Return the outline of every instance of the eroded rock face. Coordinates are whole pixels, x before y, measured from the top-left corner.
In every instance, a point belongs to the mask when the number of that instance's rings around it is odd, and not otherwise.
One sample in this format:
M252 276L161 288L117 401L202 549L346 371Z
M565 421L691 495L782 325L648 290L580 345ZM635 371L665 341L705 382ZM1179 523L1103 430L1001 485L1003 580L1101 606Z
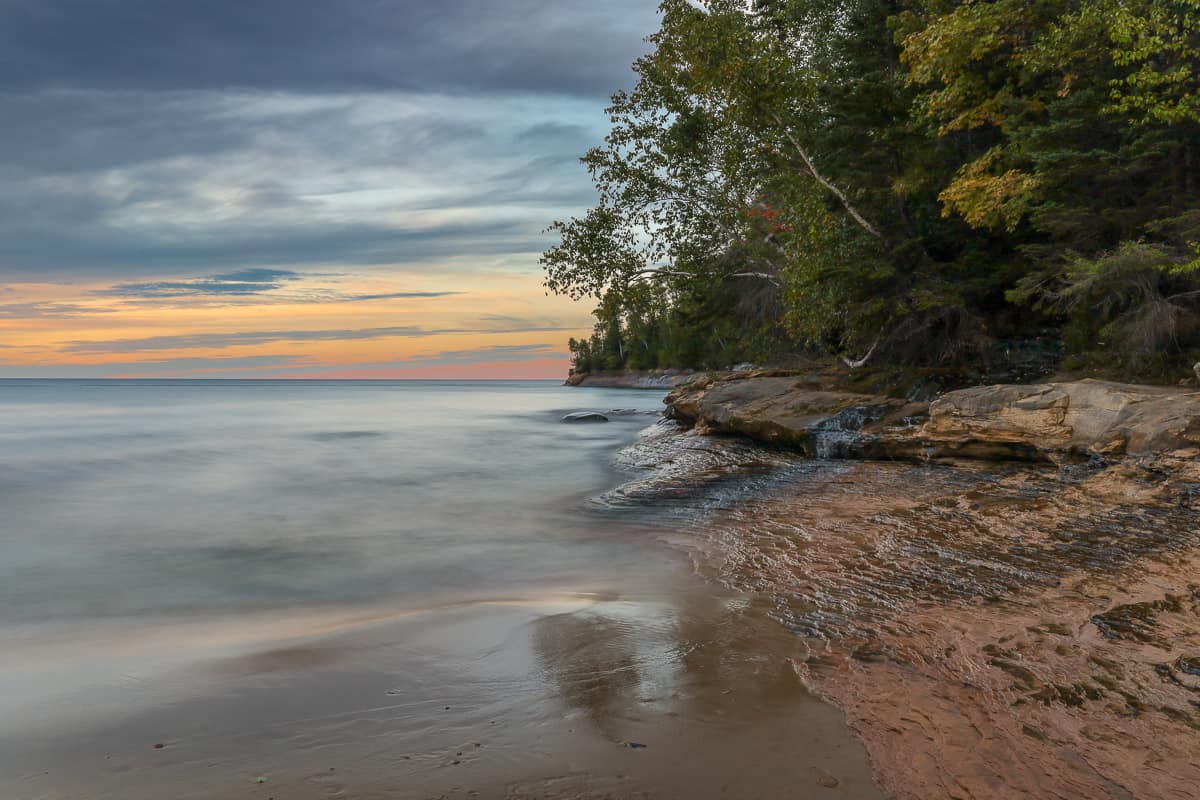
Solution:
M739 377L699 378L680 387L667 397L668 415L714 432L745 435L756 440L798 449L813 457L857 457L919 460L965 458L996 460L1055 460L1063 456L1102 457L1155 454L1200 455L1200 392L1087 380L1049 384L984 386L949 392L927 406L886 397L811 389L798 377Z
M1012 445L1045 453L1063 452L1106 456L1141 455L1172 452L1200 448L1200 392L1185 392L1163 388L1087 380L1075 382L1013 386L976 387L949 393L930 404L930 417L920 434L931 446L969 456L978 446Z
M790 376L716 380L705 378L687 384L668 396L669 416L696 424L701 430L744 435L759 441L797 449L813 457L870 457L887 455L888 440L878 434L888 429L905 427L903 412L907 410L913 417L923 418L926 406L880 396L825 391L806 387L802 380Z
M671 389L681 384L693 376L694 372L671 369L647 371L615 371L571 373L565 382L566 386L584 386L600 388Z

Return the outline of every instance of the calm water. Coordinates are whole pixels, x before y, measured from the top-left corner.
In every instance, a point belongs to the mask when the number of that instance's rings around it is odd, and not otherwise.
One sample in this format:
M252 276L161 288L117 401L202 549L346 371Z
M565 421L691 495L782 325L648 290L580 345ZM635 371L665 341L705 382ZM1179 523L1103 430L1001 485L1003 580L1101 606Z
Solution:
M71 694L254 637L256 620L271 630L286 629L289 620L370 608L415 609L486 598L525 598L559 590L582 591L643 567L645 557L588 498L619 481L612 454L654 421L662 396L656 392L565 388L552 383L161 381L0 381L0 650L0 717L48 719L46 702L69 702ZM568 411L619 409L649 412L614 415L610 424L563 424L560 417Z

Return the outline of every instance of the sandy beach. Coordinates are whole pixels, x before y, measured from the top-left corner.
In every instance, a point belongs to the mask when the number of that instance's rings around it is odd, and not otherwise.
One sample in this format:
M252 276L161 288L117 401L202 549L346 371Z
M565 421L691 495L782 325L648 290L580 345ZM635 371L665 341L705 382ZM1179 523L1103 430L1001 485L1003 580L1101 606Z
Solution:
M793 666L802 643L768 617L763 604L698 583L681 562L677 573L655 589L626 596L559 596L503 600L341 623L346 629L293 635L271 647L209 661L159 679L184 696L97 726L84 724L73 732L5 738L4 751L19 754L22 772L0 780L0 793L11 798L367 798L877 798L864 748L853 739L840 712L806 692Z

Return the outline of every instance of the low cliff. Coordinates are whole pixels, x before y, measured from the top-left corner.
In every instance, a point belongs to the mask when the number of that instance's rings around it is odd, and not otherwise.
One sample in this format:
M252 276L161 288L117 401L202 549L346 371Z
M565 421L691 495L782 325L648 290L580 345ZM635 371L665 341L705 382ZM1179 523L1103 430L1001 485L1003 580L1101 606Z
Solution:
M667 398L668 415L707 431L743 435L764 442L797 449L813 457L889 458L910 460L966 458L1040 460L1158 454L1190 458L1200 456L1200 392L1088 380L1047 384L982 386L948 392L929 403L814 388L798 377L736 376L700 376L676 388Z
M571 373L564 384L570 386L582 386L602 388L670 389L674 388L695 377L696 372L671 369L646 371L640 370L608 371Z

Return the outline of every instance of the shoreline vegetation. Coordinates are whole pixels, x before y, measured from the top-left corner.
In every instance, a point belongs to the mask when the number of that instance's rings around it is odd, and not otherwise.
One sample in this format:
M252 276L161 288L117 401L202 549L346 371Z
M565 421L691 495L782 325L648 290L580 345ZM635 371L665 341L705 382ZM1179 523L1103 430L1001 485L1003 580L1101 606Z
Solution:
M547 291L596 302L592 335L572 342L572 385L669 389L668 415L697 433L732 434L809 456L812 468L791 487L738 500L713 532L711 578L773 599L777 617L812 647L794 666L811 687L842 709L872 758L877 782L889 798L1186 798L1200 785L1195 745L1200 719L1200 335L1200 0L759 0L662 0L660 28L635 66L636 87L612 96L609 136L582 157L599 195L587 213L549 226L560 239L542 257Z
M955 371L970 383L1025 383L1064 371L1110 380L1171 385L1194 378L1200 347L1200 0L935 1L845 0L663 0L660 30L648 38L650 52L635 62L636 87L612 96L609 136L581 158L597 188L597 204L583 215L551 224L560 240L541 257L548 291L596 302L594 334L570 345L579 372L670 369L713 370L740 363L785 364L804 359L832 359L849 367Z

